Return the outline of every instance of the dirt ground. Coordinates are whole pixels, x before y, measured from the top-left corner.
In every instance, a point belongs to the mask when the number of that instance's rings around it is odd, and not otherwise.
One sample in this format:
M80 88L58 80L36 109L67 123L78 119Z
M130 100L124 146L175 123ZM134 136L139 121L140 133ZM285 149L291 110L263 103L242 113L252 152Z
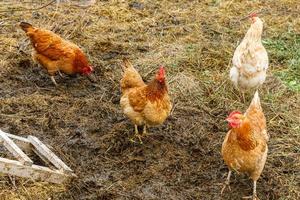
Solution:
M293 200L300 199L300 93L300 18L299 14L300 6L298 0L232 1L214 0L149 1L104 0L88 7L77 6L78 1L63 1L59 4L53 3L41 9L48 1L13 1L5 0L0 2L0 129L19 136L33 135L53 147L54 152L74 170L78 177L68 185L59 185L37 182L16 177L0 176L0 199L48 199L72 199L76 200L99 199L183 199L188 200L201 199L214 199L235 200L251 194L252 190L252 181L246 176L234 173L231 183L231 190L221 197L220 192L227 173L227 168L220 155L221 144L228 129L224 119L233 110L245 111L252 96L249 93L245 104L240 101L239 93L233 89L228 77L229 68L233 52L250 25L248 20L240 20L253 11L263 11L260 15L265 23L263 42L269 52L270 64L267 80L260 92L262 104L267 120L268 130L271 137L269 144L269 153L266 165L258 184L258 194L261 200ZM122 113L119 106L121 69L120 64L123 57L129 58L147 82L151 80L158 66L162 64L166 66L170 92L174 106L171 115L162 126L149 128L150 133L143 145L131 143L128 138L132 136L134 129L132 124ZM19 21L27 21L37 26L52 30L79 45L88 56L97 76L97 84L91 84L86 77L56 77L59 87L54 87L49 77L43 69L34 64L30 55L32 48L24 33L18 26Z

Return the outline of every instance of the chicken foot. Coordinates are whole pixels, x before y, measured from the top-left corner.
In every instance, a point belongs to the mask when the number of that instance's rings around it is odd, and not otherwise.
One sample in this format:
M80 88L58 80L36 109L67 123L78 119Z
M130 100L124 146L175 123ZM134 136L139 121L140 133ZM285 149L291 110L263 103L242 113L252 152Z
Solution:
M247 196L242 198L245 199L250 199L255 200L259 200L258 196L257 198L256 187L256 182L258 181L254 181L253 184L253 195L251 196Z
M229 190L231 190L230 185L230 179L232 171L230 170L229 170L225 183L222 185L224 185L221 191L221 195L222 195L224 191L228 186Z
M133 137L131 138L130 139L131 142L133 143L137 142L133 139L135 138L138 138L139 139L139 143L142 144L143 144L142 139L142 135L140 135L138 129L138 127L135 123L134 127L135 125L135 133Z

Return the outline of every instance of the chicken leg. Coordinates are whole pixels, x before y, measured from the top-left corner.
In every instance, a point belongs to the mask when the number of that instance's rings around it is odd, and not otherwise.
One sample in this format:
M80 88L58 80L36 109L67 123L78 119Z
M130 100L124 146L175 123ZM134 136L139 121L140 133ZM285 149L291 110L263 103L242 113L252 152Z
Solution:
M223 187L221 191L221 196L226 188L226 187L230 188L228 189L231 190L230 185L230 179L232 171L230 170L229 170L226 180Z
M245 96L245 92L243 91L241 91L242 95L242 99L243 103L246 103Z
M33 59L42 65L48 72L48 74L49 74L52 81L55 85L56 86L58 85L55 80L54 77L55 73L59 70L57 66L57 62L52 60L41 54L35 53L32 54Z
M133 143L137 142L133 139L137 137L139 140L140 144L143 144L142 140L142 136L140 135L138 129L138 127L135 123L134 127L135 125L135 133L133 137L131 138L130 139L131 142Z
M64 78L64 76L59 69L58 72L60 76L60 77Z
M146 136L147 134L147 132L146 127L147 129L146 123L143 128L143 135L141 136Z
M254 180L253 183L253 195L251 196L243 197L243 199L250 199L255 200L259 200L258 196L257 198L256 187L256 182L258 181Z
M57 85L58 87L58 85L55 80L54 76L50 76L50 78L56 87Z

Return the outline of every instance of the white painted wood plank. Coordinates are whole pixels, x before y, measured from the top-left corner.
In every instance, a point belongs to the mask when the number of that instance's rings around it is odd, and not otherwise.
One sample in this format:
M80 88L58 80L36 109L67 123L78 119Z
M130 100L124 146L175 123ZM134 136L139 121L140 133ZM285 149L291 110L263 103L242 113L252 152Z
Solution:
M39 152L37 149L33 148L32 149L32 150L35 154L36 155L40 158L41 158L41 159L45 164L45 166L49 167L51 169L56 168L54 169L58 169L54 166L53 166L51 162L45 157L40 153Z
M26 138L19 136L4 132L5 131L1 131L3 132L10 138L16 140L22 141L22 142L30 144L30 141Z
M6 134L6 133L0 130L0 141L1 139L4 145L16 158L18 160L23 164L26 165L32 165L33 163L33 161L17 146Z
M3 158L0 158L0 172L3 173L17 176L27 178L38 181L43 181L60 184L66 182L71 178L76 176L74 174L70 175L67 175L62 172L58 170L52 170L46 167L44 167L36 165L27 166L22 164L21 162L7 159Z
M26 138L15 135L8 133L5 132L5 134L15 142L17 146L21 148L24 151L26 151L26 153L32 153L32 147L29 140Z
M44 158L41 159L43 159L47 158L53 165L59 169L63 170L66 173L72 173L73 171L59 158L44 144L37 138L31 135L27 137L27 138L36 149Z

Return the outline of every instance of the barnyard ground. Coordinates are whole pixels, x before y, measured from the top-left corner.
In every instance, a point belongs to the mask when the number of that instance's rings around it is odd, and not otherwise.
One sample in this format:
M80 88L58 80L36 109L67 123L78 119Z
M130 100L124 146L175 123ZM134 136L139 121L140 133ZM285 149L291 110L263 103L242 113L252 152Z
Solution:
M232 178L231 189L221 196L220 192L227 173L227 168L220 155L221 145L228 129L224 119L233 110L245 111L252 97L251 93L247 95L246 103L241 102L240 96L229 81L228 74L234 50L243 37L251 22L242 19L253 11L259 12L264 22L263 42L269 54L270 63L267 80L260 90L261 103L265 113L270 137L268 159L261 177L258 182L258 194L261 200L295 200L300 198L300 18L299 14L300 6L298 0L267 0L263 1L211 0L152 1L100 0L90 6L78 1L60 1L59 5L55 1L46 6L47 1L15 1L5 0L0 2L0 95L0 129L19 136L34 135L52 147L54 152L74 170L78 178L66 185L43 183L16 177L0 176L0 199L30 199L34 200L63 199L85 200L90 199L214 199L235 200L251 194L252 190L252 181L246 176L235 173ZM150 81L159 65L166 66L170 93L174 106L171 115L162 126L149 128L150 135L144 140L144 145L131 143L128 138L132 136L134 129L131 123L121 112L119 102L120 96L119 81L121 77L121 61L123 57L128 57L146 81ZM19 21L26 21L38 27L49 29L77 44L84 50L95 69L97 85L90 83L86 77L56 77L59 86L55 87L44 70L33 62L31 56L32 47L24 33L18 26Z

